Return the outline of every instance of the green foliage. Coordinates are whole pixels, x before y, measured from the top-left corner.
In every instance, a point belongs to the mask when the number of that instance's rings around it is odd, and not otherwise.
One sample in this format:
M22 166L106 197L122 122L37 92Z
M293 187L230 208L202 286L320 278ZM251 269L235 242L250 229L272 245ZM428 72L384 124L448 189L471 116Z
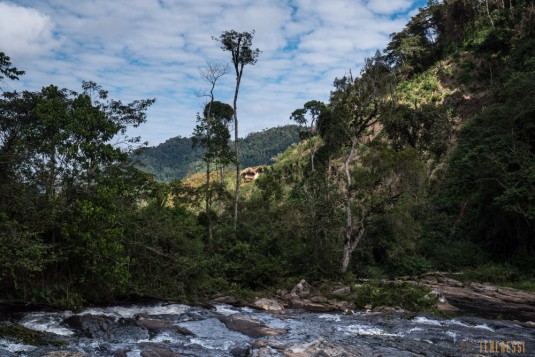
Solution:
M358 308L363 308L370 303L373 306L397 306L401 308L415 312L422 311L432 311L438 298L429 295L430 289L426 287L406 282L395 281L391 282L383 281L369 281L362 284L355 289L356 296L355 303Z
M442 2L432 1L415 15L402 31L393 35L383 57L379 53L367 60L358 78L350 75L335 80L329 103L310 101L290 115L299 124L255 132L240 141L240 164L248 167L274 163L253 183L243 183L241 196L229 193L230 173L219 183L211 180L203 191L199 173L184 183L172 179L218 165L230 163L219 154L229 143L228 125L237 112L227 104L211 101L200 116L196 139L202 148L192 148L192 139L177 137L141 153L141 165L160 180L133 167L130 159L139 139L127 140L122 148L111 145L112 139L125 140L125 128L142 124L152 99L127 104L107 98L107 93L93 82L83 82L82 94L51 86L36 92L4 92L0 100L0 298L9 301L77 307L85 303L108 302L130 295L194 301L222 292L251 297L250 289L267 289L305 278L313 281L341 279L351 283L361 276L376 278L421 274L428 270L465 271L464 279L488 280L495 283L533 288L528 279L535 273L535 195L535 107L533 103L535 77L533 9L527 1L495 2L455 0ZM355 289L357 305L393 305L412 310L432 311L435 301L426 289L410 283L370 281ZM255 64L260 51L251 48L253 34L226 30L217 40L231 54L239 84L244 65ZM22 75L4 54L0 53L0 80ZM218 209L200 209L212 190L222 198ZM232 200L240 196L239 221L234 226ZM353 256L347 272L340 274L340 259ZM216 77L227 71L224 67L214 67ZM206 239L206 226L214 228Z
M534 148L535 127L532 120L535 110L532 99L534 88L535 72L514 75L505 85L502 92L502 102L491 107L484 111L465 126L459 135L457 148L451 157L444 191L444 197L454 207L468 206L459 216L461 223L461 232L481 244L495 256L503 259L509 257L518 249L533 250L533 242L531 237L535 236L532 223L535 218L535 201Z
M421 155L427 152L434 158L438 158L446 152L447 148L447 141L451 132L452 124L446 112L443 108L432 105L424 105L418 108L412 108L406 105L400 105L393 109L390 115L386 115L382 120L385 131L391 139L395 148L399 150L410 147L418 150Z
M0 140L0 150L3 159L0 180L0 224L4 228L0 234L5 251L1 263L4 269L0 279L2 297L36 303L79 306L84 298L95 300L110 297L124 289L130 277L127 270L128 258L124 255L122 242L124 230L117 218L117 212L122 209L133 209L133 202L128 202L132 189L128 153L110 143L113 138L124 136L127 126L136 126L145 121L145 110L155 101L151 100L137 101L127 104L107 98L107 93L94 83L84 81L82 94L51 86L44 88L39 92L5 93L0 101L0 113L2 120ZM137 138L123 140L128 145L136 145Z
M14 67L13 67L9 56L7 56L4 52L0 52L0 82L3 82L3 79L6 78L13 80L15 80L19 79L18 77L24 74L24 71L21 71Z

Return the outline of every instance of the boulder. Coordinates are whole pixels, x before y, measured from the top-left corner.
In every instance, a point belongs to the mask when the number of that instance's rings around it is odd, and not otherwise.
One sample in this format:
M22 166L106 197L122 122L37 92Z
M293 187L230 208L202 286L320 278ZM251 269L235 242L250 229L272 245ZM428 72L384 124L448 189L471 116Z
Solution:
M95 315L89 314L84 315L73 315L63 320L63 323L70 327L83 332L86 336L91 338L94 337L99 338L113 326L115 322L113 318L106 316Z
M301 280L291 291L291 295L297 296L301 298L305 298L310 296L312 294L312 290L313 290L309 283L304 280Z
M350 295L351 291L350 287L348 286L346 287L344 287L336 289L332 291L332 294L338 296L346 296Z
M263 310L268 311L279 311L284 309L284 308L276 299L260 298L262 299L258 299L254 302L254 306Z
M268 336L276 336L287 332L285 331L287 330L271 328L264 324L256 320L235 316L219 316L218 319L230 330L236 331L253 338L258 338Z

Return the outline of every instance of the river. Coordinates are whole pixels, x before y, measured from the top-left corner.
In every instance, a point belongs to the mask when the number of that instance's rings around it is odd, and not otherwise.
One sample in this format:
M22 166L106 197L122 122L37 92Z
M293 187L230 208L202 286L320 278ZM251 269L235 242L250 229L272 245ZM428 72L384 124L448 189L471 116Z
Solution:
M304 312L290 309L275 313L221 304L215 306L215 310L179 304L158 304L152 305L115 306L104 308L86 308L76 314L70 311L46 312L22 312L2 315L3 323L9 326L21 325L34 330L45 331L50 338L64 341L65 345L60 347L46 346L32 346L6 339L0 339L0 357L21 356L33 357L52 356L113 356L117 357L234 356L450 356L496 355L490 352L509 347L510 355L517 355L523 348L526 355L535 355L535 330L527 324L514 321L485 319L477 317L457 317L453 319L443 319L423 314L408 315L357 312L353 314ZM249 321L256 320L263 324L264 337L245 332L227 322L231 320ZM61 354L56 351L73 351Z

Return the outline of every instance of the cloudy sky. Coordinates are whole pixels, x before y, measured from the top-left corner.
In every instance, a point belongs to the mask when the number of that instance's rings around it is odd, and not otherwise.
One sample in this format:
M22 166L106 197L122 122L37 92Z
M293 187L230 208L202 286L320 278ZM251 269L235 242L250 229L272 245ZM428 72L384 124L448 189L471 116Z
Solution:
M262 50L257 65L245 67L238 104L241 135L266 128L290 123L289 114L310 99L327 101L334 79L351 70L357 73L365 57L386 46L391 33L401 30L416 8L428 1L394 0L113 0L0 0L0 50L10 56L14 65L27 72L19 82L9 82L8 89L36 89L51 84L79 91L83 79L95 81L109 91L112 98L127 101L146 98L156 98L158 102L149 110L147 123L129 134L139 136L155 145L177 135L189 136L195 124L195 116L202 108L204 99L196 96L197 92L208 85L199 78L199 67L207 62L229 62L230 54L221 50L211 36L219 36L224 30L257 31L252 44ZM231 103L235 78L232 72L222 78L216 89L216 99Z

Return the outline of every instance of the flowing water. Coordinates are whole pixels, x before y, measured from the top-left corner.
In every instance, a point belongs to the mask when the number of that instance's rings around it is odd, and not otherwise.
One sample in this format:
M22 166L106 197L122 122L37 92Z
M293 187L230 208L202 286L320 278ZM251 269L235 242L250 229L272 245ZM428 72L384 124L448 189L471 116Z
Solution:
M76 314L70 311L54 312L34 312L16 313L3 316L4 323L21 325L34 330L45 331L50 338L62 340L68 344L61 347L45 346L36 347L0 338L0 356L15 356L42 357L54 351L72 351L88 356L144 357L173 356L384 356L458 356L492 355L496 347L495 342L506 342L512 354L513 345L518 350L523 346L526 356L535 355L535 330L526 324L513 321L487 319L472 317L460 317L453 319L442 319L425 315L408 316L367 313L344 314L340 313L317 313L289 310L279 313L273 313L221 304L214 310L177 304L145 306L119 306L104 308L87 308ZM257 320L282 334L255 338L234 330L230 330L222 321L225 317ZM70 318L83 316L94 318L97 325L78 330L65 322ZM135 323L141 318L159 321L161 329L149 330ZM185 328L193 334L184 335Z

